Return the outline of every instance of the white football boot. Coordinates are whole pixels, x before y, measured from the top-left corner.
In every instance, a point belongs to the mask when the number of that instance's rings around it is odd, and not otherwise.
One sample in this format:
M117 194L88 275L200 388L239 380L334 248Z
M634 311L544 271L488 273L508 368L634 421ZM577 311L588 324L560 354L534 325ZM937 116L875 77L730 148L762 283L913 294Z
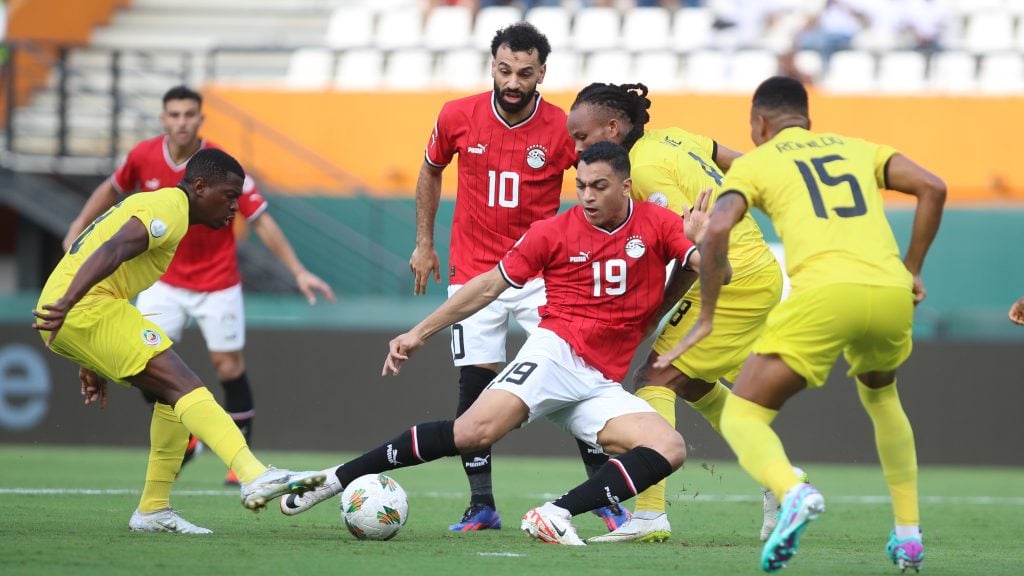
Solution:
M176 511L170 508L163 509L143 514L137 508L130 518L129 530L135 532L164 532L186 534L212 534L211 530L195 525L181 517Z
M311 471L297 472L269 467L266 471L251 482L241 484L241 498L243 506L254 511L258 511L265 507L268 501L286 494L301 494L322 485L327 478L323 471Z

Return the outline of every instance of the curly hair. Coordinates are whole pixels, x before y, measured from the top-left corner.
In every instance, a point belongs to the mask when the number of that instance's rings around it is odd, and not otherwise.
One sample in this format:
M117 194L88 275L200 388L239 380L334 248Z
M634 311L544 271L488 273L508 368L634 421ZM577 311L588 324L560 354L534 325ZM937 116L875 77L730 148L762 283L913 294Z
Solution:
M622 145L628 150L644 134L644 127L650 119L648 111L652 102L647 98L648 88L642 83L620 85L601 83L593 83L580 90L570 109L576 109L579 105L587 104L600 107L610 111L622 119L628 120L632 127L631 131L624 138Z
M491 51L492 57L496 56L498 49L506 43L513 52L526 52L537 51L540 63L544 64L551 51L549 42L545 35L528 22L522 21L507 26L497 31L491 42Z

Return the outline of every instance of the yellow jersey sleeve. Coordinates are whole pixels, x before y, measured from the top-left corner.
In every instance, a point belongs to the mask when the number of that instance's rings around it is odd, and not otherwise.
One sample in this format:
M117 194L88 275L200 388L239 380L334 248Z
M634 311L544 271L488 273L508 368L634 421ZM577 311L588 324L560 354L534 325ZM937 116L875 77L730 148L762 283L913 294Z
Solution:
M794 291L830 283L847 283L910 287L910 275L900 260L898 246L887 220L880 190L884 185L885 164L897 152L893 148L834 134L820 134L794 127L785 129L772 139L734 161L723 185L724 191L742 193L749 207L758 207L770 217L785 248L787 269Z
M668 128L649 131L636 142L630 151L632 188L632 197L639 201L649 201L670 209L677 214L682 214L682 206L693 207L699 193L705 189L712 189L712 203L716 200L725 177L714 161L715 141L708 137L687 132L678 128ZM730 236L729 257L735 279L744 277L775 261L754 218L747 213Z

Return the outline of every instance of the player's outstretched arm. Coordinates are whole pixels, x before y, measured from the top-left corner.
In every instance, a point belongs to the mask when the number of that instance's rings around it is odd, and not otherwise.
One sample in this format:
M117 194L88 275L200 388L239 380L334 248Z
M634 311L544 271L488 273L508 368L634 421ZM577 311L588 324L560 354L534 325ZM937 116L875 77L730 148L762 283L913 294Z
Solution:
M86 226L116 203L119 197L118 193L112 183L112 178L108 177L93 191L78 215L71 223L65 237L62 242L62 246L65 251L69 250L72 244Z
M428 280L432 275L436 284L441 282L439 257L434 245L434 227L440 200L443 167L435 167L424 160L419 174L416 187L416 245L409 261L410 269L414 276L414 295L425 294Z
M144 224L137 218L133 217L128 220L116 234L93 252L77 271L65 294L55 302L41 306L42 310L32 310L37 319L32 328L50 333L46 346L52 344L69 311L99 282L106 278L124 262L144 253L148 248L149 233Z
M891 189L916 196L917 201L910 242L904 260L905 265L914 277L914 290L915 306L926 298L927 293L921 277L921 272L926 254L937 233L940 224L947 191L946 185L939 177L918 165L902 154L896 154L889 161L886 171L886 186Z
M1019 325L1024 325L1024 297L1020 297L1011 307L1009 311L1009 317L1012 322Z
M730 281L732 272L728 257L728 246L731 230L747 210L747 205L743 195L727 192L719 197L710 216L706 233L699 252L691 255L691 267L699 263L701 287L701 310L697 322L675 347L658 357L654 364L655 368L662 369L668 366L676 359L712 332L714 314L722 285Z
M279 260L291 272L300 291L305 297L311 306L317 302L316 292L320 293L330 302L335 302L335 296L330 286L316 275L307 270L298 258L283 232L269 213L264 212L252 222L253 227L260 239Z
M408 332L393 339L389 346L389 353L382 370L382 375L397 374L401 365L431 336L441 330L472 315L498 298L509 285L497 266L496 267L472 279L434 311Z

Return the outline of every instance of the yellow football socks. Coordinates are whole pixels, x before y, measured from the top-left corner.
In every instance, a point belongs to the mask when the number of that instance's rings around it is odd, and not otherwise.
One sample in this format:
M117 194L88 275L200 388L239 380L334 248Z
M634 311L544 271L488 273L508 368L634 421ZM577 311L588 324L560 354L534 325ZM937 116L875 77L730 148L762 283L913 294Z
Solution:
M800 481L786 455L780 440L770 425L779 411L769 409L729 393L721 417L721 432L737 456L740 464L760 485L770 488L781 502L788 490L797 485Z
M172 484L181 466L182 458L188 442L189 432L169 405L157 402L153 408L150 432L150 451L145 483L138 508L140 512L146 513L168 508Z
M915 443L912 428L900 402L895 382L878 390L869 388L858 381L857 386L860 399L874 426L876 446L887 484L889 488L895 514L895 524L903 526L915 526L920 525L917 481L918 471Z
M218 456L228 467L236 473L242 483L249 483L268 469L251 452L236 424L217 402L207 388L200 387L180 398L174 408L175 413L188 431L198 438Z
M676 422L675 411L676 395L674 391L668 388L660 386L646 386L637 390L635 395L646 401L674 428ZM666 499L665 499L667 480L663 479L640 493L637 497L635 508L638 511L665 512L666 506Z
M721 433L720 423L722 411L724 408L727 398L730 393L729 389L719 381L716 381L714 387L707 394L697 401L689 404L703 416L717 432Z

